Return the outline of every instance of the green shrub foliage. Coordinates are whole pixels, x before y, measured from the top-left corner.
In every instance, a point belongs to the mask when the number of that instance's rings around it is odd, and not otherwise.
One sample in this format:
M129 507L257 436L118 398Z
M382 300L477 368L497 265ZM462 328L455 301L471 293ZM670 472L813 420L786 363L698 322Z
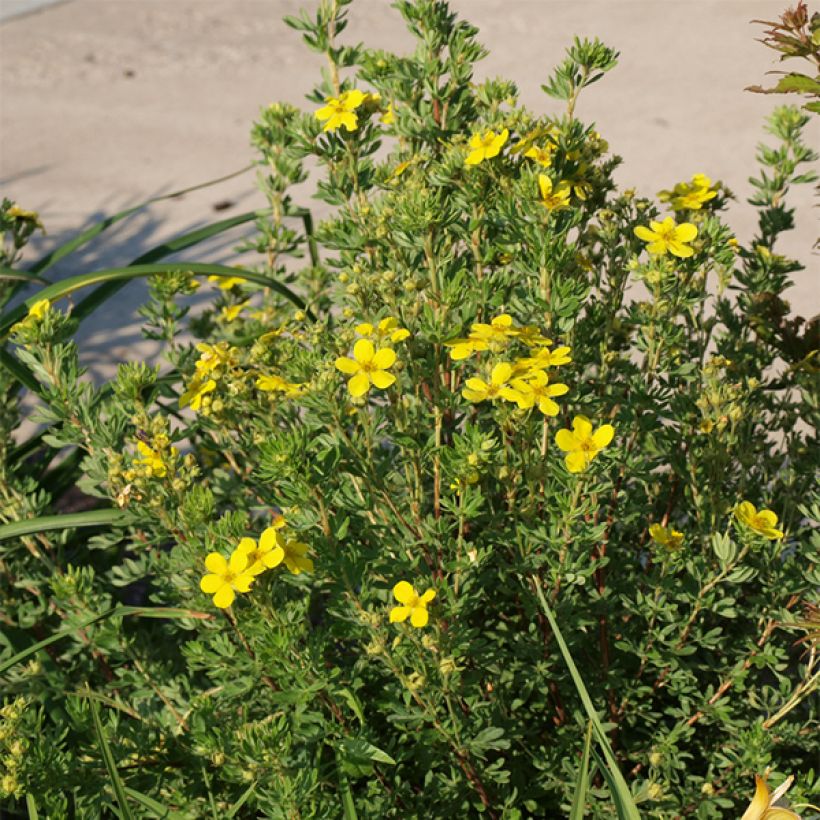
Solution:
M522 108L512 81L474 79L474 64L485 55L475 30L437 0L395 2L417 44L406 56L340 43L350 0L322 0L316 13L285 21L328 61L306 111L278 103L263 109L251 134L267 210L217 224L212 233L255 220L252 263L234 268L165 260L160 248L130 267L45 285L53 257L24 268L18 259L38 217L5 200L2 297L23 293L27 304L5 310L1 384L0 688L0 798L12 817L37 808L46 817L566 817L581 782L583 817L613 817L613 782L603 748L608 743L643 817L739 817L768 766L773 786L793 773L792 805L804 804L816 787L816 616L804 612L817 588L817 325L794 317L784 295L799 264L775 252L775 242L794 222L785 198L815 157L800 139L808 115L788 106L774 110L753 183L760 230L748 246L736 240L721 214L733 194L696 166L691 181L659 180L657 201L617 188L612 175L620 160L581 115L580 92L615 66L617 54L598 41L576 41L544 88L553 117ZM124 361L112 382L97 386L83 373L73 336L79 323L131 276L148 276L151 299L141 308L145 334L164 343L160 367ZM554 615L606 733L583 768L587 716L543 605ZM303 205L307 176L331 215L319 223ZM22 402L41 432L17 434ZM193 246L207 231L182 237L174 248Z

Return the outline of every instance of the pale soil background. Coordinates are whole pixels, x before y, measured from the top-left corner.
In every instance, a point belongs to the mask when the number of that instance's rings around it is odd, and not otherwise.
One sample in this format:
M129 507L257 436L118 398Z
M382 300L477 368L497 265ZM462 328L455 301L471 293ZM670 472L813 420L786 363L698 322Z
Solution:
M305 50L298 34L280 22L283 16L314 5L312 0L72 0L0 22L0 193L40 212L49 234L36 242L29 259L46 252L95 220L155 196L225 175L252 162L248 131L260 107L278 99L311 107L303 98L315 82L321 59ZM593 122L624 162L616 174L619 182L649 196L698 171L724 181L738 196L727 218L741 239L748 240L755 228L755 211L747 205L756 144L763 138L762 120L775 105L797 99L745 93L744 86L765 82L764 72L778 67L774 53L757 42L763 28L749 23L754 18L775 19L789 0L453 0L452 7L478 26L491 55L478 65L478 77L505 76L519 84L523 104L557 114L562 106L539 90L574 35L597 36L622 53L617 69L583 93L577 115ZM50 273L56 277L129 262L141 253L180 232L263 205L250 172L215 187L157 204L108 233ZM111 375L118 360L156 358L156 345L141 339L135 310L146 290L133 283L104 311L87 322L80 337L84 359L96 377ZM778 250L801 259L807 267L787 296L798 314L813 315L820 304L812 245L819 231L811 184L794 188L789 201L798 207L798 226ZM412 42L388 0L355 0L344 39L404 52ZM237 234L192 251L198 260L220 262L230 259ZM9 14L17 7L42 0L0 0L0 9ZM808 138L820 148L820 128L816 117ZM234 205L216 213L213 206L226 199ZM311 205L307 188L301 204Z

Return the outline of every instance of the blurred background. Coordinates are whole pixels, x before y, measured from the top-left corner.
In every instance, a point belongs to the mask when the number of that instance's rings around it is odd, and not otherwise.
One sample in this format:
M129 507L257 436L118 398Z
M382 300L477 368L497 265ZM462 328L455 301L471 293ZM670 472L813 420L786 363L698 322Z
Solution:
M298 33L282 24L282 17L314 5L307 0L0 0L0 193L39 213L49 233L32 244L30 258L46 252L94 221L145 200L235 172L253 162L248 133L259 108L279 99L311 108L305 97L317 80L321 61L303 47ZM620 184L649 196L699 171L727 184L739 199L729 208L728 221L744 242L755 232L755 211L746 203L756 146L764 137L763 120L773 107L799 99L749 93L744 86L768 83L765 72L778 68L775 53L756 41L765 28L749 21L779 17L789 0L452 0L452 7L478 27L491 55L479 64L478 79L501 75L517 82L523 103L538 111L559 114L562 106L539 90L574 35L597 37L621 52L618 68L582 94L576 115L595 126L624 162L615 175ZM50 273L56 278L102 266L124 264L173 235L265 204L255 189L254 171L247 171L218 185L157 204L108 232ZM108 376L123 358L154 358L156 346L141 339L135 309L141 300L140 284L131 284L110 308L89 320L80 337L86 362L96 376ZM812 184L794 189L789 202L798 208L798 226L778 250L800 258L807 267L786 297L801 316L816 314L820 301L812 245L819 231ZM412 42L390 0L354 0L344 41L404 51ZM225 262L240 234L194 251L199 261ZM313 206L320 219L326 206L311 200L309 183L299 204ZM808 141L820 148L820 118L814 117Z

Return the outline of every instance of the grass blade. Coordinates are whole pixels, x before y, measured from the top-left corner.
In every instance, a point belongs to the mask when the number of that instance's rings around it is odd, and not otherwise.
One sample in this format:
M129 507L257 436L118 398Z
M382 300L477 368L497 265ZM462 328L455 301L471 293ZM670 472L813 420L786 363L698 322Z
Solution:
M125 792L132 800L150 811L160 820L188 820L189 816L169 809L153 798L129 787L125 785Z
M233 805L225 816L226 820L234 817L255 791L256 787L256 783L252 783L248 788Z
M47 280L29 271L20 271L4 266L0 265L0 280L15 280L29 282L38 282L42 284L50 284Z
M358 816L356 810L349 779L343 769L340 757L340 751L336 749L335 754L338 788L341 799L344 820L358 820Z
M34 797L30 794L26 794L26 805L28 813L29 820L39 820L39 815Z
M60 515L45 516L17 521L0 526L0 540L51 530L104 525L116 526L129 520L129 516L122 511L111 509L105 509Z
M92 616L59 631L48 637L17 653L10 658L0 662L0 676L9 669L45 648L55 643L63 638L74 634L78 631L110 617L130 616L162 619L187 618L193 618L202 620L214 618L211 614L181 608L163 607L146 607L118 606L103 613Z
M101 752L113 789L123 820L134 820L129 805L124 785L117 770L115 761L106 737L100 716L99 706L95 700L90 697L89 702L91 709L94 726Z
M572 678L589 720L592 725L595 738L600 747L606 763L605 769L608 773L608 780L612 785L612 796L622 820L640 820L640 815L628 786L621 773L610 744L582 678L577 668L553 614L546 600L538 576L532 576L537 596L547 618L566 665Z
M102 220L61 246L52 251L30 267L29 271L36 274L41 273L69 254L86 244L109 227L135 213L156 202L175 198L191 192L217 184L240 175L253 168L252 164L237 171L222 177L165 195L154 197L138 205L134 206Z
M194 263L165 263L163 264L143 264L124 267L107 269L66 278L43 289L13 310L0 318L0 333L6 333L10 327L26 315L30 306L42 299L53 301L92 285L151 276L175 271L197 275L212 275L217 274L242 278L273 290L283 296L301 309L305 309L305 302L286 286L260 273L218 264ZM75 315L81 312L82 302L77 308ZM91 309L98 305L96 301Z
M237 226L253 220L268 211L256 211L242 214L178 236L169 241L150 250L133 260L129 266L154 263L168 256L181 251ZM72 315L80 321L85 318L101 304L125 286L126 281L116 281L103 284L79 303Z
M589 781L589 764L593 725L591 721L587 723L587 729L585 733L585 739L582 757L570 812L569 816L569 820L583 820Z

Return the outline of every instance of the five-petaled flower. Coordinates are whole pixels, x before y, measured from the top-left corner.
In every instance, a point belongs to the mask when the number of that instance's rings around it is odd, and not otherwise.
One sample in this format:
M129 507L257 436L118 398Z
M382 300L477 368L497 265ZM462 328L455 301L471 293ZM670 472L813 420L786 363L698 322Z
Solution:
M614 436L614 428L609 424L602 425L593 432L593 426L589 419L581 415L577 415L573 420L573 430L564 429L557 431L555 439L556 443L560 449L567 453L565 460L566 467L572 473L577 473L586 469L597 454L611 442Z
M569 387L565 384L559 383L549 384L549 377L545 371L536 371L525 379L513 379L511 385L518 392L519 396L517 400L520 409L529 409L536 405L541 413L547 416L556 416L559 412L559 406L552 398L568 393Z
M565 181L560 181L555 185L550 177L544 174L539 174L538 181L540 196L540 202L550 211L560 210L568 207L571 190L571 186L569 182Z
M393 595L400 604L391 609L389 616L390 623L403 622L409 617L413 627L421 628L427 625L429 617L427 606L436 596L435 590L429 589L419 596L412 585L406 581L400 581L393 587Z
M509 137L509 132L506 128L497 134L490 129L482 134L474 134L469 141L469 146L471 150L465 160L465 164L469 166L476 165L487 159L497 156Z
M349 132L355 131L358 126L358 118L355 111L366 99L365 94L357 89L353 89L342 93L338 98L332 97L325 98L326 105L315 112L315 117L320 120L326 121L323 127L323 131L327 132L336 130L343 126Z
M227 561L220 553L214 552L209 554L205 560L205 565L209 572L200 580L200 588L204 593L213 595L213 602L216 607L224 609L231 606L235 598L235 592L245 593L249 591L255 577L248 564L248 557L246 553L235 550Z
M698 231L697 227L690 223L677 224L672 217L666 217L662 222L650 221L650 227L639 226L634 229L635 236L648 243L647 249L650 254L663 255L669 253L680 258L687 258L692 256L694 251L688 244L696 238Z
M548 167L551 165L554 151L554 146L548 143L545 147L531 146L524 154L525 157L532 159L538 164L544 167Z
M663 190L658 193L659 199L663 201L669 201L674 211L685 210L700 210L704 204L717 196L717 188L713 188L711 179L702 173L693 174L691 183L683 182L676 184L673 190Z
M504 399L508 401L517 402L520 394L509 383L514 371L511 364L503 362L494 366L491 372L489 383L477 377L467 379L462 394L465 399L472 402L480 402L488 400Z
M260 536L258 544L255 540L249 537L242 538L236 548L235 552L245 556L247 563L247 571L254 576L279 565L285 558L284 540L276 527L271 526L265 529Z
M284 555L283 559L286 567L292 574L297 575L303 572L313 572L314 564L312 560L306 557L308 549L308 545L302 542L296 541L286 541L284 544Z
M800 816L790 810L774 805L792 784L794 777L790 775L774 792L770 792L765 778L755 774L756 789L754 797L740 820L800 820Z
M396 377L387 371L392 367L396 360L396 354L391 348L385 348L375 349L373 344L367 339L360 339L354 346L352 359L348 357L340 357L336 359L335 366L340 372L353 376L348 382L348 389L352 397L359 397L367 393L373 384L380 389L384 389L390 386L396 381Z
M179 403L180 407L190 406L195 412L201 409L205 396L216 389L216 383L214 379L202 377L198 375L193 378L189 384L185 392L180 396Z
M734 513L737 520L765 538L773 540L783 538L784 532L776 528L778 517L773 511L766 509L756 510L755 506L749 501L743 501L735 508Z
M649 528L649 533L654 542L670 550L677 550L682 545L683 539L683 534L671 527L665 527L658 523L653 523Z

